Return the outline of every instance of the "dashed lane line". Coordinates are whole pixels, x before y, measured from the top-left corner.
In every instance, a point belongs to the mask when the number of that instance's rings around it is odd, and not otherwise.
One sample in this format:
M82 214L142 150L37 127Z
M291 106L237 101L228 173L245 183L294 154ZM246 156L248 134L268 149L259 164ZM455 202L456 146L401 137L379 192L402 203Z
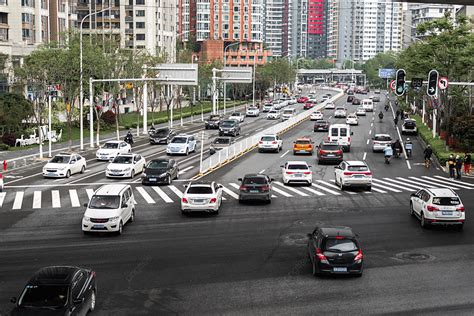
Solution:
M289 150L288 150L279 157L282 158L289 153Z

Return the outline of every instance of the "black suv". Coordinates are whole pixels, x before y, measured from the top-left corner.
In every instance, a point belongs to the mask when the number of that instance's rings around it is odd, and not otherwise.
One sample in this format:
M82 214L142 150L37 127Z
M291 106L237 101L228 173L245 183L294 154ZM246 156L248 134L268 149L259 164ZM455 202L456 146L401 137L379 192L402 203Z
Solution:
M150 144L159 144L161 143L168 144L169 142L176 134L174 130L169 128L161 128L149 133L149 140Z
M308 240L307 251L312 264L312 269L313 275L328 274L352 274L357 276L361 276L363 271L363 254L356 236L353 232L351 228L334 226L335 227L317 227L313 232L308 234Z
M269 204L271 203L272 192L272 188L271 181L275 180L266 175L262 174L246 174L243 179L241 178L238 179L241 183L239 190L239 203L249 200L259 200L264 201Z
M217 114L212 114L205 122L205 129L218 129L221 121L222 121L222 116Z
M341 147L342 146L339 146L337 142L328 142L322 141L319 145L317 149L318 164L322 164L324 162L334 162L338 164L342 162L343 160L343 151Z
M26 285L19 298L12 298L10 302L15 303L15 308L12 310L11 315L85 315L90 311L95 310L97 289L96 280L96 273L89 269L71 266L51 266L42 268L35 273L30 279Z
M219 136L230 135L236 137L234 136L240 135L241 131L240 125L238 121L234 120L226 120L222 121L219 127Z

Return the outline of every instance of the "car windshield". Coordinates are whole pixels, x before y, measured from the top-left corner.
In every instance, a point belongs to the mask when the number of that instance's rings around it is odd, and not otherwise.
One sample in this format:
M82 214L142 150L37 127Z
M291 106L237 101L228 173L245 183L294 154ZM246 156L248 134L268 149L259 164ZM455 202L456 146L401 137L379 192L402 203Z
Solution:
M216 138L213 142L213 144L230 144L230 139L228 138Z
M187 138L185 137L174 137L171 142L172 143L180 143L182 144L187 142Z
M262 177L248 177L243 179L243 184L246 185L254 185L252 184L263 185L267 183L267 182L266 178Z
M339 107L335 109L338 111L343 111L346 109L344 108Z
M261 139L261 141L274 141L277 139L273 136L263 136Z
M236 122L232 120L228 121L223 121L221 124L221 126L226 127L231 127L236 125Z
M271 110L269 113L273 114L277 114L279 112L275 110Z
M283 114L293 114L293 110L284 110Z
M62 307L66 305L68 298L68 285L52 285L42 284L40 285L27 285L24 291L21 296L18 305L24 307L46 307L51 308L58 307Z
M101 148L106 149L117 149L118 147L118 143L105 143L103 147Z
M327 124L328 122L324 120L318 120L317 119L316 124Z
M132 164L133 160L133 157L131 156L119 156L115 157L112 163L123 164Z
M308 140L298 140L297 139L296 144L303 145L308 145L312 143Z
M404 123L405 127L412 127L416 126L416 123L412 121L405 121Z
M106 196L97 195L93 195L91 199L89 204L89 208L94 209L115 209L119 208L120 200L120 196L104 195Z
M352 166L348 166L348 171L356 171L354 172L361 171L368 171L368 167L364 165L350 165Z
M237 112L233 113L232 112L231 116L237 116L237 117L241 116L241 114Z
M56 156L52 158L50 162L53 163L68 163L70 159L70 156Z
M288 164L287 167L288 170L307 170L310 168L306 165L302 164Z
M447 206L457 205L461 204L461 203L458 197L434 197L432 203L436 205Z
M212 188L209 186L197 186L193 185L189 187L187 191L188 194L212 194L213 192Z
M392 140L390 136L382 135L376 135L374 138L374 140L379 141L390 141Z
M325 251L336 252L349 252L358 250L358 248L356 244L353 240L349 239L345 239L327 238L323 244L323 248Z
M160 169L167 168L169 162L166 160L153 160L151 161L150 161L146 167L146 168L151 169Z
M255 107L249 107L248 110L257 110L257 108Z
M154 134L156 136L163 137L168 135L169 131L168 129L159 129L161 130L156 130Z
M340 149L339 146L340 145L334 144L322 144L324 145L320 145L320 149L323 150L329 150L336 151Z

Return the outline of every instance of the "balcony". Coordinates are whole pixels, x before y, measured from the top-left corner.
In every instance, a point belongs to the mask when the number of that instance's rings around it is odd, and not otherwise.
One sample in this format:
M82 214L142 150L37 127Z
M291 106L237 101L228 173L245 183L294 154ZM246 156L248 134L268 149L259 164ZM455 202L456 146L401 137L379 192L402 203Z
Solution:
M134 33L134 29L125 29L125 34L133 34Z
M133 16L125 16L125 22L133 22Z

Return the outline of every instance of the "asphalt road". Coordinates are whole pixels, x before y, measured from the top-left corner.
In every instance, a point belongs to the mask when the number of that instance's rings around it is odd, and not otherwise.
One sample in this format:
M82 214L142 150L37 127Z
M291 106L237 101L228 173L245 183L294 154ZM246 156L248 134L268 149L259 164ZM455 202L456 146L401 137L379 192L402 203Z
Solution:
M70 207L33 209L29 206L18 210L0 208L0 314L7 314L12 305L7 302L10 296L17 296L31 274L41 266L69 264L93 268L97 273L98 286L97 315L216 314L312 314L319 313L342 314L472 314L474 308L472 295L474 274L469 268L474 262L474 228L469 218L469 211L474 204L473 181L451 182L436 168L426 170L416 163L421 162L421 144L415 141L414 159L410 161L411 170L403 158L395 160L388 166L384 165L382 154L370 152L369 131L396 133L392 121L387 119L380 123L369 115L354 130L353 148L345 159L366 159L380 185L379 192L342 192L330 186L333 178L333 165L318 166L314 157L296 157L311 162L316 179L322 181L310 192L300 187L280 188L286 195L277 193L272 205L252 204L241 205L228 193L218 216L200 215L182 216L177 203L163 203L156 198L155 204L138 203L135 223L125 227L123 236L93 235L84 236L80 230L83 209ZM350 226L358 233L365 256L365 271L363 278L314 278L305 252L306 234L321 224ZM417 220L409 215L408 205L409 193L424 185L444 185L456 189L466 206L467 220L463 231L442 228L422 229ZM305 122L283 135L285 149L279 154L260 154L254 151L208 176L204 180L217 180L234 193L238 191L230 185L247 172L265 172L281 182L280 163L293 158L291 152L282 157L297 136L310 135L317 143L324 135L312 132L312 123ZM91 176L88 181L103 181L102 176ZM32 177L30 185L40 184L42 180ZM255 129L260 128L262 121L255 120ZM22 187L8 190L35 190Z

